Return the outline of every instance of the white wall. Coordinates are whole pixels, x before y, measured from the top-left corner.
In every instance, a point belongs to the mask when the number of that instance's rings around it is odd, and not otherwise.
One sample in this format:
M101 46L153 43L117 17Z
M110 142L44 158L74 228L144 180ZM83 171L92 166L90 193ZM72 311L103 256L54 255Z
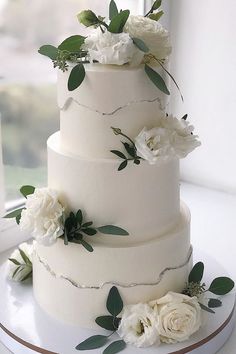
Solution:
M185 98L183 105L176 90L172 86L172 100L171 109L180 116L185 113L189 113L189 118L194 124L202 142L202 146L195 151L186 159L182 161L182 178L191 182L231 192L236 192L236 22L235 18L236 10L236 0L221 1L217 0L170 0L171 32L173 47L173 52L171 60L171 71L174 75L182 90Z

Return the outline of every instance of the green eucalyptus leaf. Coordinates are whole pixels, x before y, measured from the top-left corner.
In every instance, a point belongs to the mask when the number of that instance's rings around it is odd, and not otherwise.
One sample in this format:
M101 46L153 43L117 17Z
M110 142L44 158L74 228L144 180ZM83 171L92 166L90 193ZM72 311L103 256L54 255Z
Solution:
M160 11L156 13L151 13L148 17L153 20L155 21L159 21L162 16L164 15L164 12L162 11Z
M123 31L123 29L129 17L130 13L130 11L129 10L125 10L123 11L122 11L117 15L113 18L109 25L108 30L109 32L114 33L122 33Z
M121 152L117 150L111 150L112 153L119 157L123 159L126 159L126 156Z
M134 147L129 144L125 142L122 142L126 150L131 157L136 157L136 151Z
M227 277L217 277L219 278L214 279L210 286L208 290L216 295L225 295L231 291L234 287L234 281L231 279Z
M132 38L133 42L139 50L140 50L145 53L148 53L150 51L148 47L147 46L144 41L138 38Z
M32 265L32 263L28 257L25 253L20 247L19 250L19 251L22 258L25 263L25 264L30 265Z
M118 171L122 171L123 169L127 167L128 163L128 161L126 160L124 161L119 165L118 170Z
M120 321L120 319L112 316L106 315L108 316L103 316L97 317L95 321L101 328L111 331L116 331L118 329Z
M108 341L108 340L107 336L101 335L97 335L90 337L81 343L76 347L76 349L81 351L84 350L90 350L100 348L104 346Z
M18 266L22 265L21 264L20 262L15 259L11 258L8 259L8 260Z
M16 219L16 222L19 226L21 218L21 214L20 214L18 215L17 215L15 219Z
M93 236L97 234L97 231L95 229L91 228L88 228L80 230L85 233L85 234L89 236Z
M85 37L78 35L73 35L65 40L59 45L58 49L67 51L72 53L75 52L79 52L81 48L81 47L84 43L85 39Z
M119 227L112 225L104 225L106 226L99 227L97 228L100 233L104 234L115 235L123 236L127 236L130 234L127 231Z
M110 21L119 14L119 12L116 4L114 0L112 0L110 1L109 10L109 17Z
M91 222L87 222L82 225L83 228L86 228L93 225L93 224L92 220Z
M15 210L4 216L4 218L10 219L13 218L18 218L16 217L21 216L22 210L26 209L24 208L19 209Z
M52 60L56 60L58 55L58 49L55 47L51 45L45 45L41 46L39 50L37 51L41 54L48 57Z
M203 262L199 262L195 264L190 273L188 278L188 282L191 283L191 282L196 283L200 283L203 277L204 271L204 266Z
M186 121L188 117L188 114L185 114L181 119L185 120Z
M94 251L92 246L84 240L83 239L78 242L87 250L87 251L92 253Z
M162 4L162 0L156 0L153 5L152 8L152 12L158 9L159 9Z
M210 313L215 314L215 311L214 311L208 307L201 303L199 303L200 306L202 310L203 310Z
M22 194L26 199L28 195L30 195L34 194L35 190L35 187L28 185L24 185L26 186L22 186L20 189L21 194Z
M67 229L65 226L64 235L64 245L66 245L67 246L69 242L68 238Z
M22 270L23 269L22 265L21 265L17 267L14 271L12 275L13 280L14 278L18 272Z
M117 341L116 341L110 344L103 352L103 354L116 354L122 351L126 348L127 345L126 344L123 340L119 340Z
M146 63L145 66L145 71L147 75L149 78L158 89L164 93L168 95L170 95L170 93L165 83L165 82L161 76L154 70L149 66Z
M110 290L107 300L106 306L108 311L111 315L115 317L119 315L123 309L123 301L118 290L114 285Z
M212 299L209 299L208 303L208 307L211 308L217 308L222 306L222 301L218 299L210 298Z
M76 218L77 222L81 225L83 220L83 217L82 210L78 210L78 212L76 214Z
M25 275L26 276L22 278L21 281L22 282L23 282L27 280L32 278L32 271L29 272L29 273Z
M73 91L79 87L83 82L85 78L86 72L85 74L85 69L83 63L80 63L73 67L73 68L71 71L68 82L68 89L69 91Z

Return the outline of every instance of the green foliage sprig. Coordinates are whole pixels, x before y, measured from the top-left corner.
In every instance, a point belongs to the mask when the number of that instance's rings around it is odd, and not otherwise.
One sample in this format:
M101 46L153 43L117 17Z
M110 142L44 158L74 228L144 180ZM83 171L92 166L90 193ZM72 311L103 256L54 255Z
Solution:
M118 135L122 136L128 140L128 142L122 142L123 145L125 149L129 156L127 158L123 152L116 150L111 150L111 154L112 153L120 158L124 160L119 166L118 169L118 171L120 171L127 167L129 161L133 161L134 164L139 165L142 159L142 158L138 156L136 147L134 141L129 137L122 132L121 129L117 128L111 127L112 130L115 135Z
M199 297L201 295L207 292L213 293L215 295L225 295L229 293L234 287L234 281L228 277L218 277L213 280L208 288L206 288L206 284L201 282L203 278L204 272L204 262L197 262L194 266L189 275L187 285L182 293L192 297L195 296ZM208 307L201 303L199 303L202 309L211 313L215 313L211 308L216 308L221 306L222 304L221 300L213 298L208 299Z
M164 13L163 11L160 11L156 13L153 13L160 8L162 4L162 0L156 0L149 11L148 12L145 16L146 17L148 17L153 20L157 21L161 18Z
M66 246L70 242L80 244L89 252L93 252L93 247L83 238L86 236L93 237L99 232L103 234L109 235L124 236L128 236L129 234L127 231L119 227L112 225L107 225L99 227L94 227L92 221L84 221L82 210L78 210L77 214L71 212L69 216L65 221L65 231L62 237L64 239L64 243Z
M26 208L21 208L16 210L15 210L11 212L4 216L4 218L9 219L15 218L17 224L19 224L21 219L21 215L22 211ZM33 194L35 190L35 187L29 185L25 185L20 188L20 193L26 198L28 197L26 196Z
M95 335L89 338L77 345L76 349L81 351L86 350L98 349L104 346L108 343L109 339L117 330L121 319L119 316L123 309L123 301L121 297L117 288L113 286L110 290L107 300L106 305L109 315L100 316L96 318L95 322L102 328L112 332L108 335ZM103 352L103 354L114 354L120 352L126 348L126 343L122 340L117 340L108 345Z
M20 278L20 281L23 282L27 280L32 278L33 267L31 261L24 251L19 247L18 250L22 259L22 262L14 258L9 258L8 260L13 263L16 267L12 275L12 279L16 279L14 278L20 273L24 271L25 275L23 278Z

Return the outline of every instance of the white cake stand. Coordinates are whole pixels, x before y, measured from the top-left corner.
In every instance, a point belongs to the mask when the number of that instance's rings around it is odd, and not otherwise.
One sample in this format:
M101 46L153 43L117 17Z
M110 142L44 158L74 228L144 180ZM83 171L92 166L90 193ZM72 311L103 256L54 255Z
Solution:
M99 328L96 332L64 324L50 317L38 306L33 297L32 288L31 284L21 284L12 282L6 279L7 271L5 262L0 268L0 340L15 354L28 354L32 353L53 354L70 354L81 353L75 349L76 345L91 335L96 334L103 334L103 330ZM234 292L223 297L223 306L215 310L215 314L204 313L203 326L188 342L169 345L164 344L158 347L154 346L146 349L139 349L129 346L121 353L128 354L140 354L144 353L153 354L183 354L187 353L198 354L214 354L223 346L231 334L235 323L235 315L234 311L235 303L235 295ZM195 257L196 261L203 261L205 264L206 274L204 279L208 285L214 277L226 275L222 266L212 259L201 252L195 252ZM103 352L102 348L87 352L96 354Z

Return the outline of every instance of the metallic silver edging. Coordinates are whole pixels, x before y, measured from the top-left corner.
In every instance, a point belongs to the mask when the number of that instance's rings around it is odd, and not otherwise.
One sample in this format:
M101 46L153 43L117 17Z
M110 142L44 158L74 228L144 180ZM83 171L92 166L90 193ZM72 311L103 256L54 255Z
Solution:
M72 103L73 102L77 104L79 106L87 109L95 113L99 114L103 116L112 116L116 114L118 112L130 106L139 104L144 103L152 103L157 102L159 103L159 107L162 111L166 108L163 104L162 100L158 97L154 99L150 100L146 100L134 101L128 102L126 105L119 107L116 109L110 112L102 112L98 110L92 108L79 102L73 98L72 97L68 97L66 101L62 107L58 107L61 109L60 110L64 111L68 109Z
M154 282L146 283L136 283L126 284L118 282L112 281L108 281L103 283L98 286L94 286L84 285L78 283L72 279L64 275L56 274L48 264L43 260L41 258L38 254L35 253L36 256L38 260L51 275L55 278L64 280L68 282L73 286L80 289L93 289L97 290L101 289L107 285L118 286L116 287L126 288L130 288L140 286L155 286L159 284L162 280L165 274L170 271L177 270L182 268L188 264L192 256L193 250L191 246L186 260L183 264L182 264L178 266L165 268L159 275L158 279Z

